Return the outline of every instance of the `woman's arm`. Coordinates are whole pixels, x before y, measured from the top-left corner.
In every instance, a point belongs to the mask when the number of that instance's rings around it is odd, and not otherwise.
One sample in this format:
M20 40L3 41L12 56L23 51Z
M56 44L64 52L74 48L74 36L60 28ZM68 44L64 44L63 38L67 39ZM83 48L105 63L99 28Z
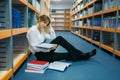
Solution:
M52 26L50 26L49 32L52 39L56 38L56 35L54 29L53 30Z
M56 35L54 30L51 26L48 28L48 32L49 33L45 32L44 36L47 40L48 39L52 40L56 38Z

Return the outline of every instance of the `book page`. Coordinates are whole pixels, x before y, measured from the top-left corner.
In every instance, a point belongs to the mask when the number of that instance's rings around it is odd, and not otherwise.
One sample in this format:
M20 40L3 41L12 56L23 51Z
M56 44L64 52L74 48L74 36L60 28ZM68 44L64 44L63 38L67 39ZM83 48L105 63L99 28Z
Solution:
M50 69L56 70L63 71L68 67L70 67L68 66L72 64L70 63L59 61L55 61L51 63L50 63L48 67Z

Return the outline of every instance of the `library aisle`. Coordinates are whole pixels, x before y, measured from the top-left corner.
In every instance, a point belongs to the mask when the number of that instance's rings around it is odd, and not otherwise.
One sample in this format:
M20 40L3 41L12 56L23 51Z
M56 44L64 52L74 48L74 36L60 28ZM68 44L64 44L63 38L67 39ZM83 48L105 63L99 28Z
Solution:
M19 69L14 75L14 80L120 80L120 76L119 78L120 72L120 60L116 58L115 58L103 50L97 47L81 38L75 35L70 32L66 31L56 31L58 37L58 35L60 35L64 37L66 39L78 49L82 50L82 51L86 52L95 48L97 49L97 55L93 57L89 60L85 61L71 62L73 64L63 72L56 71L54 70L50 70L48 69L44 74L34 73L28 73L24 71L26 67L28 61L35 59L35 57L31 54ZM66 50L60 46L59 46L56 51L61 52L61 51L63 52L65 51L66 53Z
M60 2L54 2L54 0L1 0L0 3L0 80L55 80L120 80L120 46L120 0L64 0ZM26 38L26 34L29 28L33 25L37 23L36 14L42 14L49 15L49 16L51 20L51 26L56 30L57 36L61 35L62 36L66 39L78 49L84 51L82 52L87 52L95 48L97 49L97 55L93 57L89 60L84 61L72 62L71 61L72 65L63 72L47 69L45 73L43 74L33 73L29 73L25 72L25 68L27 67L27 63L31 60L35 59L34 55L28 53L30 52L28 48L29 47L28 42ZM66 52L66 50L60 46L59 46L56 51L59 52Z

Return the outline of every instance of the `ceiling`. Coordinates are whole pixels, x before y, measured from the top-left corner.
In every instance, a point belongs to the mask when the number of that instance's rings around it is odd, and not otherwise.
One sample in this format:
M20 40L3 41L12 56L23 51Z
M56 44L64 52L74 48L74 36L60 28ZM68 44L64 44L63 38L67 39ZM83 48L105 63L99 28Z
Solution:
M72 4L74 0L50 0L50 3L54 5L57 4Z

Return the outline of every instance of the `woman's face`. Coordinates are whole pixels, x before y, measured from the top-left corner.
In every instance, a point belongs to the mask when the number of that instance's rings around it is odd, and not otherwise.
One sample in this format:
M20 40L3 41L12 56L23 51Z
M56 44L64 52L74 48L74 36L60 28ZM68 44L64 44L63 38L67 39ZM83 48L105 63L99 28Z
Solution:
M44 22L46 21L41 21L40 23L42 27L47 27L47 26L49 22L48 21Z

